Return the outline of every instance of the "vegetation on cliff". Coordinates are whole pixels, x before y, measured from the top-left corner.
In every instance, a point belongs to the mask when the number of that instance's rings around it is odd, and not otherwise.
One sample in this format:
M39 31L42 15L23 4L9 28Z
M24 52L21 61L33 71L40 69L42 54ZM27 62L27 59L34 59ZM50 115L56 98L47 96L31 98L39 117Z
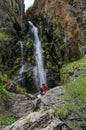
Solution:
M3 41L6 36L4 33L0 32L0 41L1 43L2 39Z
M67 64L62 67L60 73L61 71L61 79L63 80L64 84L63 86L64 94L62 97L62 99L64 103L64 105L59 107L58 110L57 108L60 118L63 119L68 120L70 117L70 115L74 116L81 119L84 123L86 119L86 113L85 115L86 109L86 54L85 56L81 58L81 59ZM78 126L76 125L79 125L77 119L77 120L76 120L71 123L69 123L70 127L73 128ZM76 124L71 124L74 123ZM73 114L75 115L72 115Z
M12 116L5 118L0 118L0 125L5 125L5 126L13 124L16 120L16 118Z
M0 102L3 102L8 99L6 98L9 96L9 92L5 89L5 86L4 86L8 79L6 74L2 74L0 71Z

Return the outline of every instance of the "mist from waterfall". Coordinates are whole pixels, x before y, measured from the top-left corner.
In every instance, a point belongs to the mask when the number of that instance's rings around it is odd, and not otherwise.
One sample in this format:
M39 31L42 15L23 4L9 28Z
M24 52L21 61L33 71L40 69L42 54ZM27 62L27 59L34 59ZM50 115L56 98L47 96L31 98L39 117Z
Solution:
M36 62L36 68L35 66L33 70L34 74L35 82L38 87L39 90L44 82L45 85L46 83L46 72L44 68L43 57L43 51L40 40L39 39L37 26L36 28L31 21L29 21L30 31L33 36L32 41L33 41L34 49L34 54Z

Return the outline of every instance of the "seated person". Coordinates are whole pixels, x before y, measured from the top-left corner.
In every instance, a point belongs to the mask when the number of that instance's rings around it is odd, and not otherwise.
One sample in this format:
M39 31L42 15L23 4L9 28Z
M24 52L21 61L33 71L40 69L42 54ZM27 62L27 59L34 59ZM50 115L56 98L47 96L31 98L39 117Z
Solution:
M43 95L48 91L48 87L44 84L42 84L41 93Z

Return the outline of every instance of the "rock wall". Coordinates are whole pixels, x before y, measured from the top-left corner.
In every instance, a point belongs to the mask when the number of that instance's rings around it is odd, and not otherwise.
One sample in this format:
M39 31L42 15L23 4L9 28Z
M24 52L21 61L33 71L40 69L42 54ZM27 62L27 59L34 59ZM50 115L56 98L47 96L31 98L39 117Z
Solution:
M1 50L0 55L0 70L4 72L9 73L10 77L16 73L21 66L21 53L19 41L23 40L24 48L25 55L24 55L26 64L29 64L29 69L31 66L35 66L34 58L33 53L33 46L31 41L26 39L30 36L26 34L28 28L26 20L30 20L39 28L39 32L40 38L42 42L43 52L45 58L44 60L44 64L46 69L48 80L48 86L53 87L60 84L59 83L60 79L59 70L63 64L73 60L75 60L86 53L86 47L82 47L82 44L85 44L86 40L85 34L86 32L86 21L85 16L86 18L86 12L85 10L86 6L86 2L81 0L76 1L72 0L61 0L63 1L57 0L53 0L55 1L49 0L35 0L35 2L34 7L29 9L26 14L26 18L24 12L24 5L23 0L1 0L0 3L0 12L1 10L0 19L0 32L5 34L5 38L1 40L0 38L0 46ZM32 70L29 71L27 75L26 83L27 85L29 80L30 80L30 84L28 85L32 86L33 85L32 76Z
M49 0L35 0L34 6L29 9L28 10L26 13L26 18L30 20L39 28L39 32L40 38L41 39L44 52L43 52L45 59L44 61L45 65L46 70L47 68L48 85L51 86L55 86L59 84L60 77L59 74L59 69L63 64L77 59L84 55L86 53L86 49L85 45L86 41L85 42L86 36L85 38L86 22L85 18L86 16L86 5L85 1L81 0L76 1L72 0L53 0L55 1Z
M85 2L81 1L76 1L76 2L68 0L61 0L63 1L57 0L53 0L55 1L49 0L36 0L33 8L30 12L28 9L27 15L30 19L30 16L33 21L35 20L32 19L37 19L34 21L38 21L37 20L41 21L41 23L43 23L43 19L41 19L41 17L46 19L47 23L45 26L45 27L49 29L50 32L46 31L48 33L50 41L55 43L55 46L59 46L60 51L61 55L58 57L62 58L60 57L62 56L64 60L68 61L73 60L79 58L80 55L79 44L83 43L84 31L82 28L81 30L80 23L84 28L85 24L85 20L82 18L85 17ZM78 21L79 15L80 13L84 15L84 16L81 16L80 14L80 19L83 21ZM56 39L56 38L61 40L59 41L58 39L56 43L55 41ZM52 28L53 28L53 35L51 34L52 32ZM81 8L83 8L84 6L83 13ZM51 22L52 26L52 27L50 26L49 25ZM63 46L63 51L62 48L62 44ZM51 40L52 39L54 40Z
M9 27L9 31L10 30L14 29L12 30L15 31L16 35L19 35L20 36L22 31L25 31L26 27L25 29L24 13L24 1L22 0L23 1L17 0L18 1L14 0L15 1L9 0L2 0L4 1L1 0L0 3L1 18L3 19L3 23L0 19L0 23L2 23L2 25L3 25L1 29L0 28L1 31L8 30ZM7 29L7 25L8 23L8 27Z
M8 71L12 69L14 65L14 63L16 59L16 57L17 59L19 55L20 57L20 45L16 43L21 40L24 39L25 34L27 29L26 24L24 13L24 5L23 0L1 0L0 3L0 31L1 35L4 35L4 38L1 37L0 40L0 50L1 48L0 57L0 70L3 71Z
M35 107L34 103L35 99L35 97L31 95L27 94L26 95L22 94L20 94L10 93L8 98L7 101L0 105L0 117L4 117L13 116L17 118L19 118L30 113L34 111Z

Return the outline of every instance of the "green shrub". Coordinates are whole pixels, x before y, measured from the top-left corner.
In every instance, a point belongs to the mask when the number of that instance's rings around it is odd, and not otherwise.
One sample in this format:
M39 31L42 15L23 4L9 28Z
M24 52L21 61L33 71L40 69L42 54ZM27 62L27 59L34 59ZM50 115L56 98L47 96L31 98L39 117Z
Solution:
M63 66L60 70L60 74L61 80L65 83L67 83L69 80L69 73L74 74L74 72L82 71L84 73L85 70L86 72L86 55L84 56L80 59L76 61L68 63L68 64L63 65Z
M83 107L83 109L86 108L86 73L84 74L80 77L75 80L75 81L71 83L65 84L64 88L65 86L65 89L64 100L69 103L71 103L71 105L76 105L77 107L82 109Z
M4 33L0 32L0 40L3 40L6 36Z
M63 86L64 92L64 96L63 94L62 99L64 103L64 105L62 106L60 106L59 110L58 108L58 113L60 117L60 118L65 119L66 119L69 113L72 112L76 113L77 111L81 111L86 110L86 73L85 73L80 77L79 77L74 81L72 83L68 83ZM83 117L83 115L82 111L80 115L82 116L83 120L85 117Z
M8 95L9 97L9 92L3 87L5 86L0 86L0 102L3 101L7 100Z
M16 121L16 118L12 116L11 117L3 118L0 119L0 125L10 125Z
M68 123L68 124L71 129L74 129L78 127L79 126L78 121L74 120Z
M77 112L81 111L80 113L83 119L84 118L86 117L83 117L83 111L86 110L86 54L85 56L81 58L81 59L74 62L72 62L63 66L61 69L61 74L63 75L61 75L63 80L67 81L68 76L68 72L82 71L83 73L73 81L71 82L65 83L63 87L64 91L64 96L63 94L62 99L65 105L60 107L59 113L60 117L64 117L63 118L67 117L67 114L73 112L77 113L75 112L79 111Z
M0 85L3 85L5 81L6 83L8 79L8 78L6 74L2 74L0 71Z
M53 109L57 112L55 113L59 113L58 114L61 119L67 119L69 113L68 110L64 104L63 106L59 106L59 107Z

